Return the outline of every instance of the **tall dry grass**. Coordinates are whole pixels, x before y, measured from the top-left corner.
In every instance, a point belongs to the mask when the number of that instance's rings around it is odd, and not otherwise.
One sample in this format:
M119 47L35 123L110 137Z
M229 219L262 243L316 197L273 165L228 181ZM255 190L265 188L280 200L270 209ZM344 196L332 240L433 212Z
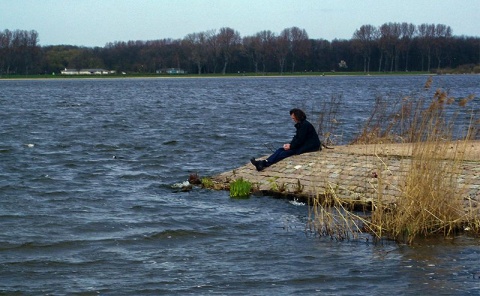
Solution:
M374 225L378 225L380 229L384 230L384 234L397 241L405 241L411 243L416 237L437 234L442 234L446 236L453 234L463 226L464 218L463 196L459 194L462 190L459 186L458 180L461 161L460 152L451 160L444 160L445 154L450 152L444 142L433 139L431 141L413 144L412 158L403 177L403 184L400 195L395 204L389 205L382 203L383 197L381 192L377 193L377 197L374 201L375 206L371 216L371 221Z
M309 207L309 217L306 229L321 236L327 237L339 241L357 239L361 237L363 233L373 234L375 238L380 239L379 232L376 226L366 216L357 214L352 211L352 204L346 204L345 201L340 199L336 193L336 189L334 185L329 183L323 192L317 193L315 197L310 200L312 204Z
M478 137L479 125L478 114L465 112L465 108L474 97L470 96L460 100L449 97L448 92L440 89L435 91L432 99L407 97L396 103L388 105L378 99L373 111L364 128L353 143L358 144L411 143L411 159L404 171L400 189L401 193L394 204L386 204L384 200L392 200L380 189L374 198L370 219L365 219L351 213L341 206L341 201L335 197L335 191L328 189L325 196L331 196L335 198L325 198L322 203L316 198L313 214L315 218L312 224L320 234L348 238L360 230L365 230L377 237L386 237L399 241L410 243L416 238L436 234L449 236L462 229L469 229L480 235L480 221L478 208L478 201L465 210L463 185L459 185L459 176L468 141ZM459 124L457 120L459 115L463 118L469 115L471 119L467 125ZM433 80L430 76L425 85L426 92L430 89ZM451 107L457 104L460 108L453 111ZM379 183L384 182L380 174Z

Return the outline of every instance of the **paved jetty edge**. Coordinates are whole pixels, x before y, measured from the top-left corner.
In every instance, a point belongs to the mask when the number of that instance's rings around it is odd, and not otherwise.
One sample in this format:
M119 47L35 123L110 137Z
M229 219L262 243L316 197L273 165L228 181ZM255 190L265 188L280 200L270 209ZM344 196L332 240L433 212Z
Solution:
M342 201L368 205L378 194L379 189L383 192L383 196L391 198L386 202L394 202L401 194L401 183L412 160L412 150L415 144L373 144L371 145L356 145L336 146L332 149L325 149L321 151L292 156L273 165L260 172L249 162L245 165L212 177L217 189L228 189L230 182L241 178L252 183L257 190L270 194L288 196L292 198L314 196L324 193L326 188L334 188L337 195ZM458 194L463 198L466 209L472 207L477 208L480 216L480 141L459 141L446 143L447 149L442 161L451 161L461 153L458 177Z

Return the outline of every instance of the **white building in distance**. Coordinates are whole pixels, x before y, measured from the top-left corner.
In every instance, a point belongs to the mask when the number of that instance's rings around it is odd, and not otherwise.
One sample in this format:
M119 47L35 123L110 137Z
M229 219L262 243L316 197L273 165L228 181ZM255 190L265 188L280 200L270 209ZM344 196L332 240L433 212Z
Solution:
M81 70L75 69L70 69L66 68L60 72L63 75L105 75L114 74L117 72L112 70L98 69L79 69Z

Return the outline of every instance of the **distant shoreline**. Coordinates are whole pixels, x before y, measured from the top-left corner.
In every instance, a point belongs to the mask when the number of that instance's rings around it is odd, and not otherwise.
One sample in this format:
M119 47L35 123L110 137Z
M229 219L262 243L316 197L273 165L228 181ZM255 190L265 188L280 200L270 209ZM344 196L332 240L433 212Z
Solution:
M359 72L309 72L307 73L284 73L283 75L278 73L268 73L264 74L252 73L233 73L222 75L224 74L172 74L168 75L150 74L137 74L115 75L32 75L0 75L0 80L41 80L62 79L66 80L73 79L130 79L134 78L143 79L164 79L187 78L278 78L301 77L334 77L357 76L383 76L428 75L441 75L436 73L422 72L397 72L387 73L373 72L369 73ZM467 73L465 74L441 74L444 75L471 75Z

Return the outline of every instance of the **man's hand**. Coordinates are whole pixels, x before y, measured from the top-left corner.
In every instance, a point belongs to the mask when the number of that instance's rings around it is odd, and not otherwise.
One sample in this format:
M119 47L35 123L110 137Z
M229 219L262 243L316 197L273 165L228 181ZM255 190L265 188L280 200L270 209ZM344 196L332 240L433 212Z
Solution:
M284 144L283 147L285 150L290 150L290 144Z

